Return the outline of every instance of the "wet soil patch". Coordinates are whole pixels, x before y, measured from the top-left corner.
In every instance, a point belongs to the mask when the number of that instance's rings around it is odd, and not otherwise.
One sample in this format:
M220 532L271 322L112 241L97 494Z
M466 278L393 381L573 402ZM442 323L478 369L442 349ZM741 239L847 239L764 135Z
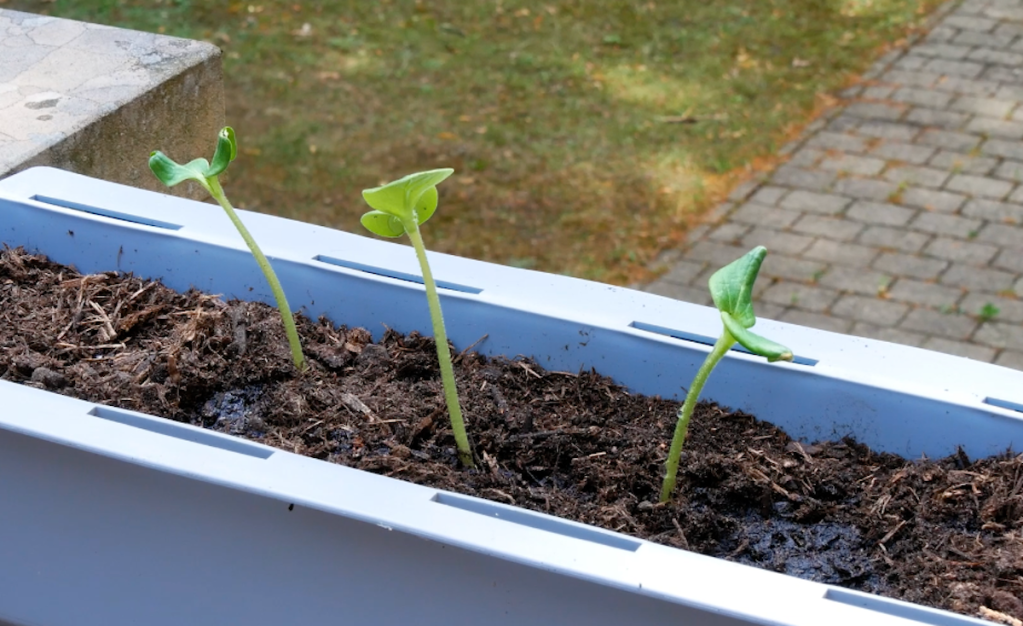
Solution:
M596 372L548 372L526 359L488 358L472 352L456 353L456 375L479 469L459 469L447 420L432 339L389 332L376 344L365 329L337 327L327 320L298 319L311 370L299 375L293 368L276 310L261 304L223 300L196 292L178 294L157 283L114 273L83 275L17 249L0 252L0 378L92 401L158 415L236 435L331 462L577 520L657 542L797 576L1008 623L1023 616L1023 455L974 460L960 454L941 460L908 461L893 455L875 453L851 440L804 444L750 415L704 402L697 410L683 457L676 500L666 507L655 504L678 403L631 394Z

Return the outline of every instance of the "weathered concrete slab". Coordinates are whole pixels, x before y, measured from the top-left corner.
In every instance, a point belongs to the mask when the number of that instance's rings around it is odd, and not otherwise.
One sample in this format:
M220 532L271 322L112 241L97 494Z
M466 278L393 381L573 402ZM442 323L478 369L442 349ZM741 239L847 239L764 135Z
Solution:
M152 149L160 149L182 160L207 155L214 148L216 133L224 125L224 102L220 49L207 43L0 9L0 178L35 165L49 165L132 186L166 191L148 170L147 159ZM201 196L199 188L182 185L174 190L183 195Z

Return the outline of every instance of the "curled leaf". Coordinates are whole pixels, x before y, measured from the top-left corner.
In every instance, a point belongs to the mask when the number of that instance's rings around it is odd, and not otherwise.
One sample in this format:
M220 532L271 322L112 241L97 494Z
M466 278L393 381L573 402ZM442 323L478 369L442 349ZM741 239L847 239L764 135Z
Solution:
M150 155L149 166L155 176L168 187L172 187L186 180L194 180L206 187L208 184L205 177L205 173L210 166L205 159L200 158L183 165L177 163L159 151L155 151Z
M373 233L381 236L394 238L399 237L405 234L405 230L398 218L392 215L379 211L374 210L366 213L362 216L360 221L365 228Z
M788 348L771 340L756 334L748 330L727 312L721 311L721 317L725 328L737 342L752 353L765 358L770 362L782 360L787 361L793 361L793 352Z
M376 211L392 215L402 220L412 219L414 211L417 215L417 222L421 224L431 217L437 207L437 197L436 186L455 171L447 167L409 175L376 188L369 189L362 191L365 201Z
M753 309L752 298L753 286L767 251L765 247L758 246L740 258L721 268L710 277L709 286L714 304L720 311L729 313L735 320L745 328L751 328L756 321Z
M218 135L218 143L211 164L205 173L206 176L217 176L225 171L230 163L236 158L237 152L237 145L233 128L228 126L223 128Z

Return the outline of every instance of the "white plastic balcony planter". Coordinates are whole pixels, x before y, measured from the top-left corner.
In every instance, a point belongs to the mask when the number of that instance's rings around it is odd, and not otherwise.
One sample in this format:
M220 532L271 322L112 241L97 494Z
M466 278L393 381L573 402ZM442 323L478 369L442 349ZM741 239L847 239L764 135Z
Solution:
M960 626L981 621L780 575L647 542L564 520L345 468L154 417L91 404L0 380L0 625L68 626L353 624L534 625L760 624L813 626L841 624ZM960 446L974 458L1023 447L1023 373L946 355L762 320L763 333L795 349L796 363L769 364L734 351L712 375L704 396L768 420L806 440L852 436L874 448L914 457L947 455ZM719 332L719 316L709 308L609 286L434 254L451 340L461 348L488 334L479 349L487 354L530 355L554 370L594 368L639 392L677 397ZM262 274L219 208L38 167L0 182L0 240L90 272L117 270L160 279L169 286L271 301ZM242 217L272 260L295 309L374 330L429 330L430 324L412 253L396 244L248 212Z

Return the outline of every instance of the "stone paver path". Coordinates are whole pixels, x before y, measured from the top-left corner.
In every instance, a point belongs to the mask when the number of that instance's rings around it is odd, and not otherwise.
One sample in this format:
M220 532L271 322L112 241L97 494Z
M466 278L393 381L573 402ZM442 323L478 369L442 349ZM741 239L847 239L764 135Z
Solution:
M865 83L842 94L849 102L809 127L803 138L784 149L792 158L765 178L742 185L715 213L716 220L695 230L685 248L661 257L668 271L645 289L682 300L710 304L706 283L712 272L760 243L770 249L756 290L758 316L928 348L1023 369L1023 240L1023 0L965 0L939 9L929 33L906 49L888 54L867 74Z

